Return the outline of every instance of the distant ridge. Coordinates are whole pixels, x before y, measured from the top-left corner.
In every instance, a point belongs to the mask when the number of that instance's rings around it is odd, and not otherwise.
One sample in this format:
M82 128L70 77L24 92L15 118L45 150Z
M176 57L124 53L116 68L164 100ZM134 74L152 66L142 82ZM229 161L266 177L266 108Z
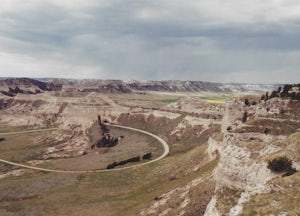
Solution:
M127 81L119 80L101 80L85 79L81 80L71 79L43 78L36 79L26 78L14 78L4 79L0 78L0 92L5 95L10 96L14 96L19 93L28 94L35 94L47 91L59 91L63 89L71 88L74 90L81 92L119 93L129 93L139 91L143 91L144 92L149 91L172 92L193 92L208 91L224 93L251 92L255 92L259 93L264 92L271 91L278 88L279 86L283 86L283 84L252 84L230 83L218 83L198 81L181 81L177 80L161 81L148 81L126 80Z
M8 79L0 80L0 92L4 95L12 97L20 93L27 94L36 94L41 93L45 91L60 91L62 87L62 85L53 83L54 82L42 82L38 80L27 78L10 78Z
M81 80L77 82L82 86L80 91L87 92L119 92L128 93L134 91L150 91L173 92L193 92L208 91L224 93L245 92L255 92L259 93L269 91L276 89L280 86L284 86L281 84L248 84L232 83L228 84L224 83L218 83L198 81L180 81L176 80L164 81L133 81L111 80L105 80L89 81Z

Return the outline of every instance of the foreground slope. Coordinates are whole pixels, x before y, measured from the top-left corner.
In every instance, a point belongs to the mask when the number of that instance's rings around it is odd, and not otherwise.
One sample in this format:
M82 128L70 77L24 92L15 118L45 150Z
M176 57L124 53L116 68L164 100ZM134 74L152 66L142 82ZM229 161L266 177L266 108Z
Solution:
M269 100L260 101L251 105L240 100L231 101L227 103L222 126L223 140L215 140L210 137L209 144L209 153L217 152L220 156L220 160L215 170L214 178L216 182L216 187L214 195L207 208L206 215L300 215L300 209L297 203L300 198L299 195L299 173L295 171L300 169L300 131L299 100L293 100L289 98L283 98L275 97ZM283 170L279 172L271 171L268 167L268 163L274 159L283 157L291 159L294 171L289 174Z

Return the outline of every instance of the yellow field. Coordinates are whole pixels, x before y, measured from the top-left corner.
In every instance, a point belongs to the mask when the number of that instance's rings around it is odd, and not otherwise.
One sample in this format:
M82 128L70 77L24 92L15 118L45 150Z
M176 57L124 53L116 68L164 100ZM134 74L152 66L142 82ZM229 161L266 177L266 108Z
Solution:
M225 104L225 101L223 100L211 100L207 99L206 101L213 104Z

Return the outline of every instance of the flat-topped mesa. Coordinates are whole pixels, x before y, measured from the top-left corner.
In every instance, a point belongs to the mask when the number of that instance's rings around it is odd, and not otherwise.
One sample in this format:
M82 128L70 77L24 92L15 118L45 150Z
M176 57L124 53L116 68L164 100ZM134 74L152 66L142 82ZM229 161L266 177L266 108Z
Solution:
M13 79L0 80L0 93L7 96L12 97L16 96L18 94L36 94L41 93L47 91L59 91L62 89L62 85L57 83L51 82L44 82L33 79L27 78L11 78Z
M277 88L283 85L277 84L253 84L231 83L219 83L198 81L180 80L166 80L162 81L156 80L147 80L145 81L133 80L78 80L76 81L72 81L72 88L78 89L78 92L82 92L89 93L87 92L110 93L124 93L124 94L136 92L158 91L163 92L194 92L207 91L228 93L239 92L265 92ZM65 87L69 85L68 79L60 81L65 84Z

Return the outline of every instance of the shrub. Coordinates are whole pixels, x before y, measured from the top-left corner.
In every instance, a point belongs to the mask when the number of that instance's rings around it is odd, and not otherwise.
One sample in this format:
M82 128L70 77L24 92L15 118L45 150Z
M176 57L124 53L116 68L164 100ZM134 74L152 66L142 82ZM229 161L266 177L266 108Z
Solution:
M288 176L291 175L297 171L293 168L292 167L292 161L286 157L284 156L280 156L282 157L275 158L269 161L268 162L268 167L271 171L276 172L285 172L284 176Z
M231 132L232 130L232 126L228 126L227 129L228 132Z
M270 129L269 128L265 128L264 133L265 135L266 133L266 135L270 133Z
M151 151L150 153L145 153L147 154L143 155L142 159L145 159L150 160L152 156L152 155Z
M248 99L246 98L244 102L246 106L250 106L250 103Z

